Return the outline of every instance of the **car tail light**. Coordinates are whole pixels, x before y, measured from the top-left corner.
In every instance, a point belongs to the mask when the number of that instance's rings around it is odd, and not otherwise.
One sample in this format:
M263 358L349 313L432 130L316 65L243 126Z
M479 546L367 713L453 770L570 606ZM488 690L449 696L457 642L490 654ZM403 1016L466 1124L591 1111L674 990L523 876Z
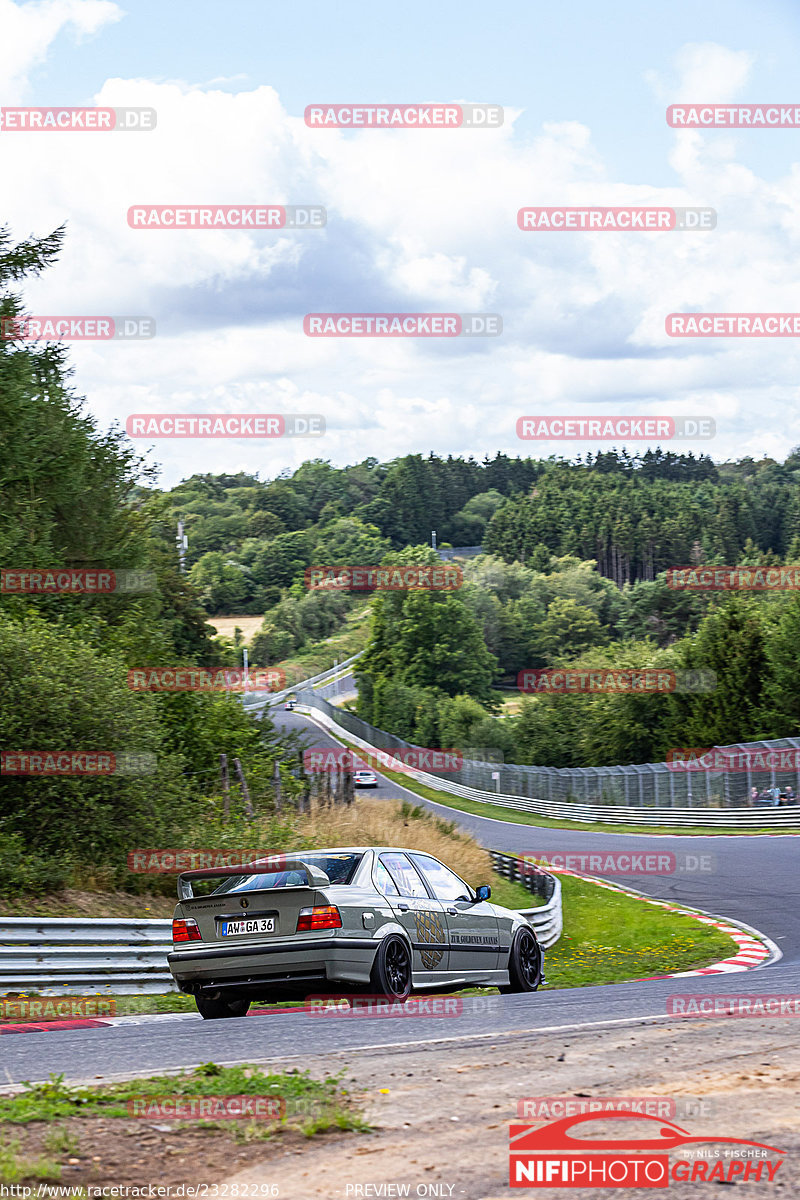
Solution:
M201 934L196 921L192 919L180 919L174 918L172 926L173 943L201 940Z
M298 915L296 932L336 928L342 928L341 916L337 907L333 906L315 906L301 908Z

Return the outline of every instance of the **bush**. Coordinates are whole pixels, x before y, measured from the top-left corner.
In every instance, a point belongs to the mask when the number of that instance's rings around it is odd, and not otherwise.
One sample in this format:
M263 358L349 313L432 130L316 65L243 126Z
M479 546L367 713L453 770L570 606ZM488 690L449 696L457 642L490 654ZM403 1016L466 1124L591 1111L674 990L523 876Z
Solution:
M6 833L0 830L0 894L11 895L22 893L40 894L60 890L68 883L72 868L71 857L63 855L54 856L37 854L26 850L22 837L15 833Z
M180 761L164 748L155 695L132 692L127 685L127 665L114 655L101 655L83 643L78 632L47 624L34 615L18 624L0 616L0 689L5 700L0 713L0 743L7 752L102 752L118 757L124 754L152 755L156 764L155 774L55 775L0 775L0 819L5 830L22 836L29 851L61 857L65 852L93 862L123 859L133 840L155 835L178 809L180 798Z
M282 661L290 656L295 648L295 639L292 633L285 629L279 629L274 624L265 622L253 637L250 644L250 651L251 659L254 665L266 667Z

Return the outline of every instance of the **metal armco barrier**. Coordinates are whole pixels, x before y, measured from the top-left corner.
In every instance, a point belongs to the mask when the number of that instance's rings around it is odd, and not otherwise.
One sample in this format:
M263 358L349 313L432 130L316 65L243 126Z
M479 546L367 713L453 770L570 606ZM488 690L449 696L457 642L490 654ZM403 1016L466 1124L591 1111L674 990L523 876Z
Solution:
M535 930L538 941L546 949L556 943L561 935L563 927L562 897L560 879L530 864L523 870L519 859L496 851L489 851L495 872L515 882L519 882L534 894L542 896L548 903L526 910L519 910Z
M172 921L162 919L68 918L22 918L2 917L0 921L0 994L19 992L47 995L142 994L162 994L176 990L165 957L172 949Z
M404 767L410 777L440 791L485 804L572 821L680 827L684 826L786 829L800 828L800 805L773 808L709 807L711 781L702 779L704 772L672 772L663 763L648 766L562 769L475 762L465 760L461 770L445 773L426 772ZM567 798L582 781L588 791L590 776L605 777L619 787L619 777L614 772L645 772L649 766L662 766L664 774L671 777L672 800L679 796L678 785L687 786L686 777L693 774L697 808L691 801L691 779L689 806L633 805L630 801L589 804ZM335 733L345 734L348 741L365 750L382 750L388 754L395 748L414 748L411 743L376 728L347 710L338 708L310 690L297 692L298 704L317 712L320 723ZM752 748L780 750L796 742L800 758L800 739L783 739L779 742L747 744ZM560 799L540 798L532 794L539 785L553 792L553 776L558 777ZM492 782L492 774L498 775L496 791L474 787L474 778ZM775 769L772 780L784 781L787 774ZM797 773L792 771L790 783Z

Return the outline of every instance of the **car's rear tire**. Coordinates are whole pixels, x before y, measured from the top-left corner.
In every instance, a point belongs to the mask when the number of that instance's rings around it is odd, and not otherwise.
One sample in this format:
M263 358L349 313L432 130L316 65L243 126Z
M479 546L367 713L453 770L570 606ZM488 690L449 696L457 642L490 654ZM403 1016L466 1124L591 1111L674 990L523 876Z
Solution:
M246 1016L250 1007L251 1000L237 997L219 998L212 998L207 996L197 995L195 999L198 1010L204 1020L242 1017Z
M405 1000L411 992L412 972L411 950L405 939L396 934L390 934L382 940L378 948L371 973L371 986L376 995L385 996L398 1001Z
M543 957L541 948L532 930L528 928L521 928L516 933L510 950L508 963L509 983L497 989L504 994L535 992L542 982L543 972Z

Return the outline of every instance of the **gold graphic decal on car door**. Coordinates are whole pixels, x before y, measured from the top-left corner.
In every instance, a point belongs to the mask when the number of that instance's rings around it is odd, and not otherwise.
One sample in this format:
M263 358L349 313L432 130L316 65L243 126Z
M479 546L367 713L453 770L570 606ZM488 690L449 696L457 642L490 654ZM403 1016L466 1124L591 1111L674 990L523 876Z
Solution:
M419 910L414 912L414 916L418 940L425 943L445 945L446 939L443 924L438 913L428 910ZM427 969L433 969L441 963L444 956L444 950L431 949L420 951L422 965Z

